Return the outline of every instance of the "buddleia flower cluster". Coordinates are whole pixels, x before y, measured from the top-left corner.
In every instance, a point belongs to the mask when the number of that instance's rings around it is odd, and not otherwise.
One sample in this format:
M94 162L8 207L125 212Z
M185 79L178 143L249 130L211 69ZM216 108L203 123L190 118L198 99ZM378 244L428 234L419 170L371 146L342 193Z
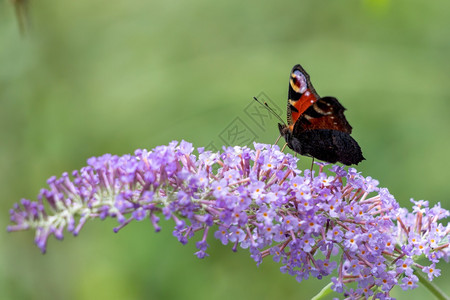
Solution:
M35 242L42 252L46 251L47 240L51 235L62 240L64 229L77 236L85 224L92 219L116 218L118 224L115 233L132 221L149 220L157 232L161 230L160 219L171 220L175 223L173 234L183 245L196 234L200 235L195 255L201 259L207 256L208 240L214 237L235 251L239 248L247 249L258 265L266 256L281 264L280 270L293 276L300 282L311 277L322 278L333 273L332 289L351 299L372 296L376 299L389 299L390 290L397 285L404 289L417 288L418 272L426 273L430 281L441 274L436 265L440 260L449 258L449 226L438 222L450 214L438 204L430 208L427 201L412 201L412 212L400 207L387 189L378 187L378 181L370 177L364 177L353 168L346 169L336 165L329 167L328 175L324 172L325 164L320 165L317 173L297 170L297 158L281 152L277 146L254 143L254 150L247 147L230 147L216 153L199 148L196 156L192 144L182 141L159 146L150 151L138 150L132 155L117 156L108 154L88 159L86 167L71 174L63 173L60 178L52 177L47 181L49 188L41 190L36 201L23 200L10 211L12 224L7 231L36 230ZM418 257L425 258L426 263L417 263Z

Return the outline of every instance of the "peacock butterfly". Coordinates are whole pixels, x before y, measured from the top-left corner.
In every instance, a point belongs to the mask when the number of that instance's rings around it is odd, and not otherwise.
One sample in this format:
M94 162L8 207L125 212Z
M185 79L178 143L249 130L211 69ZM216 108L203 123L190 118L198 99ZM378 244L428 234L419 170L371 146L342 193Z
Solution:
M325 97L321 98L317 93L311 83L308 73L303 69L301 65L295 65L290 73L289 90L287 108L287 124L278 124L280 133L285 139L288 147L299 154L313 157L326 162L333 163L339 162L346 165L357 164L365 159L362 154L361 148L355 140L350 136L352 128L344 116L344 108L335 97Z

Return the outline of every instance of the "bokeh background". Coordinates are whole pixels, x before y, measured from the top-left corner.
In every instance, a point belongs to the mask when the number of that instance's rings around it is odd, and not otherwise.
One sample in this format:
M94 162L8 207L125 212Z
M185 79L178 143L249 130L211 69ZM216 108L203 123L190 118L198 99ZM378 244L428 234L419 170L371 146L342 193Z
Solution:
M183 139L197 146L224 145L219 135L238 117L252 129L259 142L273 143L278 134L276 121L257 127L244 113L252 98L262 92L285 112L289 72L294 64L300 63L309 71L318 94L336 96L348 110L346 116L354 128L353 135L362 147L366 160L357 169L365 175L375 177L405 206L410 207L409 198L430 200L431 205L440 202L449 210L450 128L450 32L450 1L387 0L221 1L146 1L142 0L122 1L87 0L67 1L30 1L29 12L30 25L25 35L20 33L11 1L0 1L0 187L0 299L230 299L310 299L329 279L300 282L279 271L279 265L269 259L257 268L245 250L234 253L211 238L210 257L200 261L194 255L194 242L182 247L171 234L173 223L162 222L163 232L155 234L149 222L134 222L115 235L112 231L115 220L95 221L87 224L78 238L67 235L63 243L50 239L47 254L43 256L34 245L32 232L7 234L8 210L21 198L34 199L48 177L83 167L88 157L105 153L123 154ZM395 289L392 295L400 299L424 299L432 296L421 287L411 292ZM444 275L435 281L450 294L449 267L441 263ZM302 158L300 167L309 168L310 158Z

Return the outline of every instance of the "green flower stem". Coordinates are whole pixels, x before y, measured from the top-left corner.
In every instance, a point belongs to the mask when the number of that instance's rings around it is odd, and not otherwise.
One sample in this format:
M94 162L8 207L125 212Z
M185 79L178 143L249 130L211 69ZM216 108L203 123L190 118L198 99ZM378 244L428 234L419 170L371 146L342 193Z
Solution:
M429 281L427 277L422 274L422 271L416 268L414 268L415 270L414 274L418 277L421 284L427 288L432 294L436 296L436 299L443 300L450 300L450 297L449 297L436 285L433 282ZM331 290L332 282L331 282L323 288L317 295L312 298L312 300L319 300L332 293L333 291Z
M419 282L429 290L432 294L436 296L437 299L442 300L450 300L450 297L449 297L436 285L431 281L429 281L427 277L423 274L421 270L414 267L412 268L415 270L414 274L419 278Z
M317 300L321 299L326 296L332 293L334 291L331 288L331 287L333 283L331 282L325 286L317 295L312 298L312 300Z

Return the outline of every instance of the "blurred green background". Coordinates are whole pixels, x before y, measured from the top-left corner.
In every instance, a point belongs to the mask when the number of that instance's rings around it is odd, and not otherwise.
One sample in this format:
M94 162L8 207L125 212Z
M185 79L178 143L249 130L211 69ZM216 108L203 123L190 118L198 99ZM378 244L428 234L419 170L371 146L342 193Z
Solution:
M230 299L310 299L329 279L297 283L294 278L279 272L279 265L268 260L257 268L246 251L235 252L210 238L210 257L200 261L193 254L196 250L193 242L184 247L171 235L173 223L162 222L163 232L155 234L148 221L130 224L117 234L113 234L114 220L88 222L78 238L67 235L63 243L50 239L47 254L43 256L34 244L32 232L7 234L8 210L21 198L34 199L48 177L83 167L88 157L105 153L124 154L181 139L193 142L195 146L221 145L220 134L237 116L252 129L260 142L272 143L279 134L275 120L259 129L244 113L252 97L263 92L285 112L289 72L294 64L301 63L309 73L319 94L336 96L348 110L346 115L354 129L353 135L362 147L366 160L357 167L364 175L379 179L403 206L411 207L409 198L426 199L450 209L448 179L450 144L450 56L450 2L445 0L287 1L102 1L98 0L58 1L30 1L31 27L25 36L20 35L13 7L9 1L0 1L0 188L2 192L0 229L0 299ZM414 291L404 292L396 288L392 294L399 299L427 299L431 295L421 287ZM450 294L449 267L441 263L443 275L435 281ZM310 158L303 158L300 166L309 168Z

